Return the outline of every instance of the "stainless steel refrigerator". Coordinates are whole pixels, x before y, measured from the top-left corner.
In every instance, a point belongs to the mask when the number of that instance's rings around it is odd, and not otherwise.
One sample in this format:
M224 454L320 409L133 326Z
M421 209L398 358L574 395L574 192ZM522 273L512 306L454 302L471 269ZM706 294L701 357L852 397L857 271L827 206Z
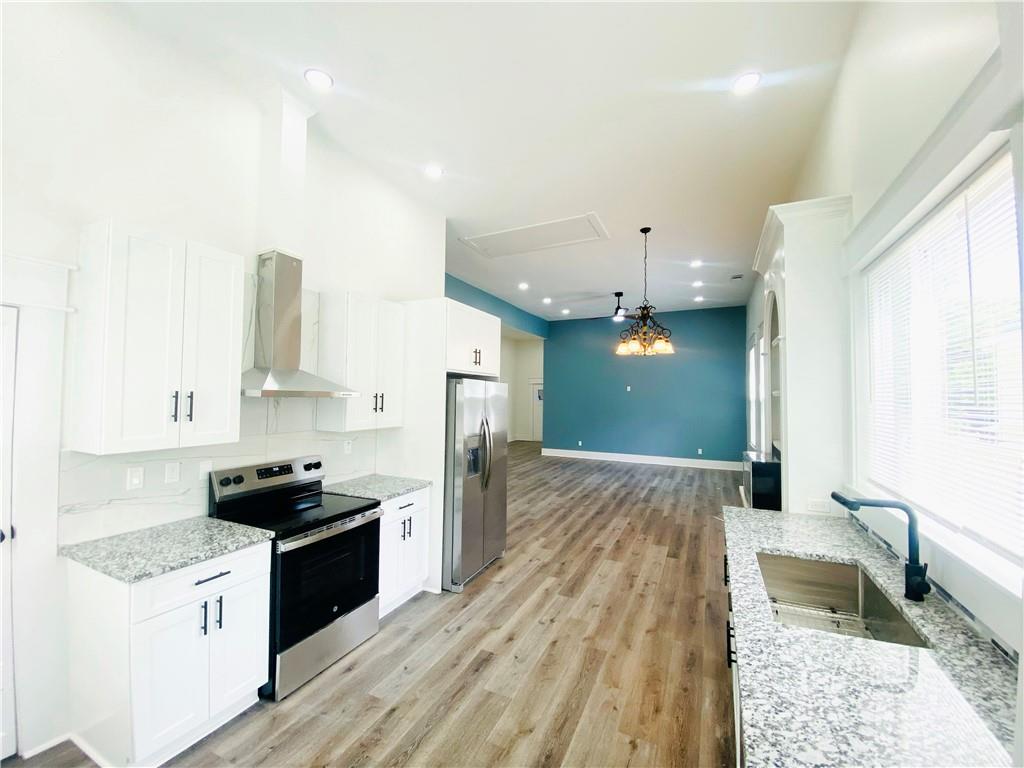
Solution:
M444 534L442 587L448 591L461 592L465 584L492 562L505 554L507 525L507 384L470 378L448 379L445 478Z

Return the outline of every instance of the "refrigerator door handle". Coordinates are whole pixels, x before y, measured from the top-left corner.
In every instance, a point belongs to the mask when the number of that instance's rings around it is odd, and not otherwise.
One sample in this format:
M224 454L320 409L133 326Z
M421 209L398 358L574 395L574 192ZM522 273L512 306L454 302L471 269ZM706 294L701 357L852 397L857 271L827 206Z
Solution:
M486 430L486 458L485 471L483 485L484 489L488 489L491 477L493 450L493 436L489 422L485 416L484 423Z

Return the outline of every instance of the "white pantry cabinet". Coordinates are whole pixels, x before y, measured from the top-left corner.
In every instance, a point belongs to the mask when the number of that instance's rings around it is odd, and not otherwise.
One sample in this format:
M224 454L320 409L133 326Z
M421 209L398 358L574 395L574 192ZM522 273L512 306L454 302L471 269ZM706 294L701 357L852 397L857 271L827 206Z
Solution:
M498 376L500 371L501 322L499 318L456 301L445 299L445 309L446 367L448 371L485 376Z
M126 229L108 220L87 228L80 241L79 270L72 274L70 303L76 310L69 322L70 374L68 396L70 415L65 448L98 455L234 442L239 434L243 273L241 257L203 244Z
M322 295L320 303L320 343L318 374L360 393L357 397L341 399L324 399L317 402L317 427L319 431L346 432L403 426L405 368L405 310L403 305L349 292L343 296Z
M382 503L383 513L381 518L379 603L381 617L386 615L421 591L428 574L429 489L422 489Z
M156 765L181 752L256 702L258 689L268 680L270 542L264 543L134 584L125 584L73 561L69 565L72 740L100 765Z

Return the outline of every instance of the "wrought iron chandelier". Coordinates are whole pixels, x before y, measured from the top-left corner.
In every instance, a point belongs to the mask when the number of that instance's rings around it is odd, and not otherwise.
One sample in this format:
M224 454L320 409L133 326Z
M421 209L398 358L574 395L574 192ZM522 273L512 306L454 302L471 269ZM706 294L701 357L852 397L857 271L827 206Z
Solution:
M643 227L640 231L644 237L644 284L643 301L633 314L627 314L619 300L613 316L616 320L623 317L633 320L631 326L620 333L620 341L615 350L615 355L630 355L651 356L661 354L674 354L674 348L670 339L672 331L658 323L654 316L655 307L647 301L647 239L652 227ZM615 292L617 300L621 298L621 292Z

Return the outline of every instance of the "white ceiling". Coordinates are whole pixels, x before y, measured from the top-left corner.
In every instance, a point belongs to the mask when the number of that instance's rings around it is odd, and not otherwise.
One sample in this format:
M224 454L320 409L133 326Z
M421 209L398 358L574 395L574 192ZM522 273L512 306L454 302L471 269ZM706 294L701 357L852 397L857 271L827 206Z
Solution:
M276 81L305 98L319 111L313 120L353 154L448 217L448 272L532 312L556 320L564 306L577 318L609 313L614 290L624 290L626 306L640 303L643 225L651 225L649 299L661 310L744 304L751 287L750 266L767 205L786 201L828 99L850 32L855 6L843 3L631 4L180 4L120 6L133 22L193 52L214 56L218 66L255 89ZM459 238L596 212L610 239L488 259L459 242ZM748 69L765 72L761 88L744 98L730 93L732 78ZM312 94L301 79L307 66L332 73L336 87L326 95ZM447 169L441 181L425 179L421 169L432 162ZM689 267L692 258L705 261L700 270ZM698 292L707 298L701 306L692 301ZM690 286L696 278L706 283L699 291Z

